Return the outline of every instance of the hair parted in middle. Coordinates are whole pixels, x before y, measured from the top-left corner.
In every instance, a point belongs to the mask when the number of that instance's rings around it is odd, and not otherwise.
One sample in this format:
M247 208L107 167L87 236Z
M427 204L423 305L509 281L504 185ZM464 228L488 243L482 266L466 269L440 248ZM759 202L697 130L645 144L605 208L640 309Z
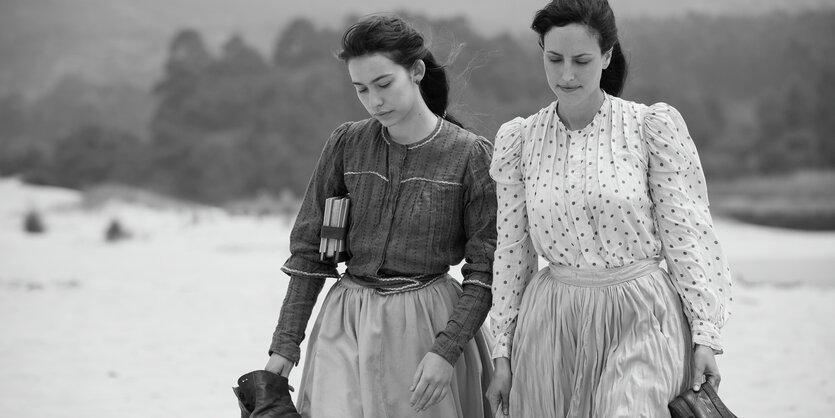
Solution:
M605 52L612 48L612 55L609 67L603 70L600 87L609 94L619 96L622 91L628 71L628 66L619 41L617 28L614 14L607 0L553 0L535 14L531 27L539 36L540 47L544 47L544 36L554 27L562 27L571 24L580 24L588 27L597 38L601 51Z

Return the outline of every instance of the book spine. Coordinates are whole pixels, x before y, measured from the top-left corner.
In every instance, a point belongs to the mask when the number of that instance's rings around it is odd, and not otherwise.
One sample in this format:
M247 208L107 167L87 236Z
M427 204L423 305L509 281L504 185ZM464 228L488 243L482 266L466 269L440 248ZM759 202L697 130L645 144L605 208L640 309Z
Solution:
M334 198L326 198L323 216L323 226L330 226L330 222L331 216L333 210L333 206ZM320 260L324 261L327 251L327 243L328 239L324 238L320 238L320 245L319 249L320 255Z

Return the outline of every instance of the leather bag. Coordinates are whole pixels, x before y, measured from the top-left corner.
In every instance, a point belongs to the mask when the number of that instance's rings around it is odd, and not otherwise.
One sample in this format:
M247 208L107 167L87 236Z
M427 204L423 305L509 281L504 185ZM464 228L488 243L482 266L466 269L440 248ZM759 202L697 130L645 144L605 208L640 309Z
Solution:
M245 374L238 379L238 387L232 388L238 400L242 418L301 418L292 401L290 394L288 381L286 377L264 370L258 370Z
M719 397L716 391L709 383L705 382L698 392L689 389L678 396L668 405L672 418L737 418L725 405Z

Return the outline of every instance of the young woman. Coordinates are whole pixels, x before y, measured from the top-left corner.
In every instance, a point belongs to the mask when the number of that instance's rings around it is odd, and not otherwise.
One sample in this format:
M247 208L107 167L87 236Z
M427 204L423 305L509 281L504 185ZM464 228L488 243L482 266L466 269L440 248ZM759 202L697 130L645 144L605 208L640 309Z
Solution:
M491 369L489 353L480 329L490 307L492 262L495 249L495 186L489 175L492 144L464 129L446 113L449 89L445 71L424 44L423 37L402 19L389 16L372 16L352 26L344 34L341 54L358 97L372 118L343 124L329 138L312 178L291 235L291 256L282 268L291 278L265 369L286 376L299 360L299 348L310 313L327 277L338 278L335 263L320 261L318 250L325 198L350 194L349 258L345 273L328 293L310 337L298 400L299 412L305 417L484 417L490 409L483 396ZM449 268L464 259L462 287L448 274Z
M669 104L642 105L619 98L627 72L612 11L606 0L554 0L536 14L531 27L539 34L546 77L557 100L533 115L504 123L497 135L491 173L498 187L498 240L494 273L492 328L497 341L494 350L495 372L487 395L493 406L514 417L669 417L667 404L682 391L707 379L715 387L720 379L714 356L723 350L720 331L729 314L731 276L711 221L704 177L696 150L681 115ZM537 256L542 256L550 265L537 272ZM666 271L658 265L665 259Z

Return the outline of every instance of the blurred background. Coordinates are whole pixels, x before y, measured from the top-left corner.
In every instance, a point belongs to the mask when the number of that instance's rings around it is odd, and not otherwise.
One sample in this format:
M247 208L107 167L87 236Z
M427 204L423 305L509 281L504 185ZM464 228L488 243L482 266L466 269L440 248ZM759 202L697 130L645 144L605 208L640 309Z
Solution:
M471 130L491 140L502 122L534 113L555 99L545 81L536 35L527 26L545 0L301 1L257 0L0 0L0 336L0 416L74 417L79 416L219 416L235 414L236 404L230 389L238 375L262 366L287 279L278 269L286 258L289 227L326 137L341 122L366 118L343 65L335 56L343 29L361 16L376 12L398 12L428 36L435 56L448 63L453 86L451 112ZM703 0L695 3L654 0L612 1L630 70L623 98L648 104L664 100L680 110L697 145L708 180L712 210L738 285L734 317L728 327L723 396L739 416L835 416L835 362L828 357L835 330L823 320L835 313L835 69L835 0Z

